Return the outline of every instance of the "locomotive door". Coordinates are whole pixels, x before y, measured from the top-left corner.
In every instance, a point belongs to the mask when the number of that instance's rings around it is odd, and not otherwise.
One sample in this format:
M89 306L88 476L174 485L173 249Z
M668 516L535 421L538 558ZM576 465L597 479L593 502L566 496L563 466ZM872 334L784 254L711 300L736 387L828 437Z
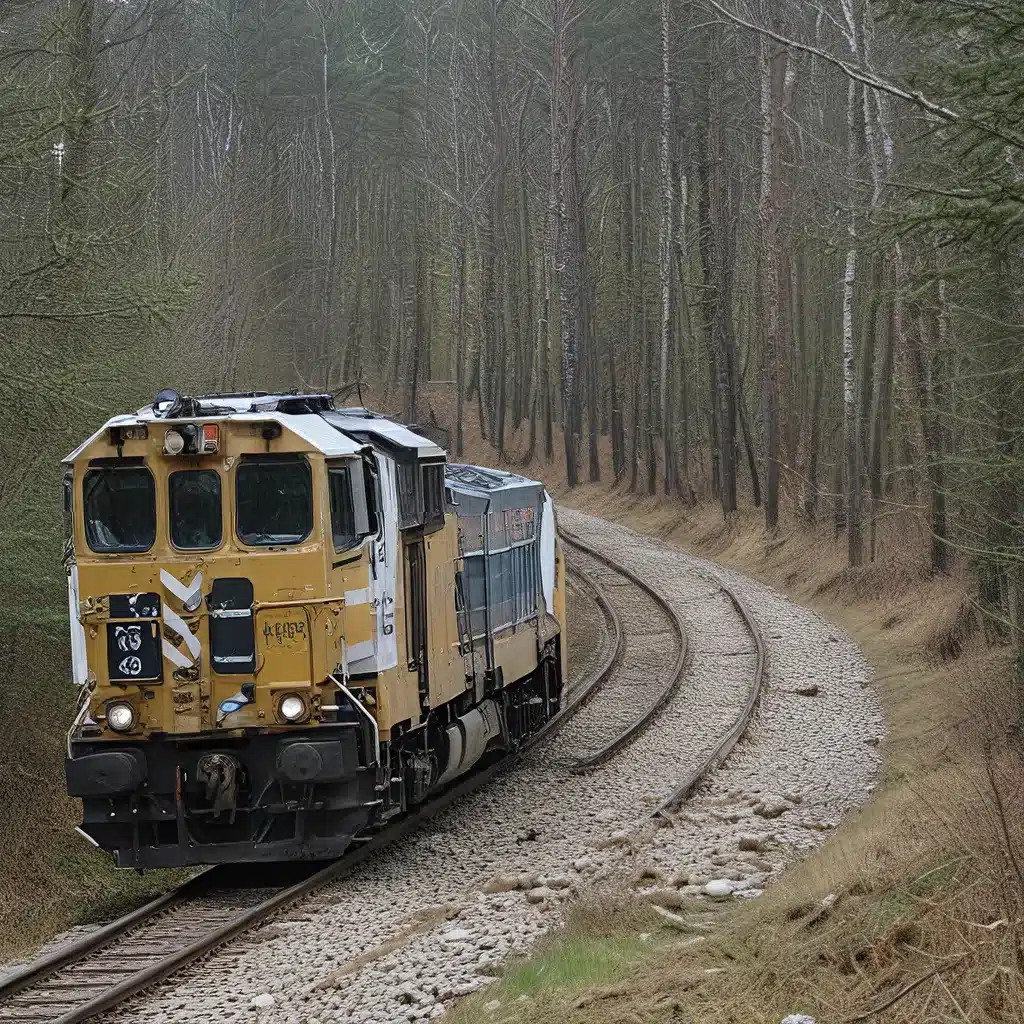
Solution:
M405 543L406 559L405 573L406 595L406 630L408 663L409 671L418 671L418 687L422 704L427 699L429 691L427 602L425 553L423 539L418 539Z

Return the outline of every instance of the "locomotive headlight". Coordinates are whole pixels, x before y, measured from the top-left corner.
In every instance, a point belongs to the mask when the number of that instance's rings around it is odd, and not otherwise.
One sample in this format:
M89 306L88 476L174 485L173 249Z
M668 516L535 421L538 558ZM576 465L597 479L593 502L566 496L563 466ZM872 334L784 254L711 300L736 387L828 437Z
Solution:
M172 429L168 429L164 435L164 453L171 455L178 455L185 449L185 440L182 434L178 430Z
M135 725L136 715L132 705L124 701L115 701L106 705L106 721L110 728L119 732L129 731Z
M296 722L304 718L307 712L307 707L305 701L299 696L294 694L290 694L283 697L280 701L278 707L279 713L282 719L289 722Z

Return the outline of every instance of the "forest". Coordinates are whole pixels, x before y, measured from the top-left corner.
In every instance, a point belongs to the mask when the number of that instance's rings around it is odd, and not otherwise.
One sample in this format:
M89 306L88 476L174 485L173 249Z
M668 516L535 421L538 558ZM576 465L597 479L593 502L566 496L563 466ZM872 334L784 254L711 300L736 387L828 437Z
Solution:
M409 421L450 420L453 455L470 429L501 453L556 462L569 486L611 473L624 487L681 501L762 506L769 531L783 513L833 523L853 566L876 557L890 521L899 520L928 545L932 570L944 573L959 552L980 569L983 602L997 628L1016 634L1021 598L1021 224L1024 213L1024 135L1020 114L1024 14L1012 0L637 0L621 4L597 0L7 0L0 15L0 337L3 347L0 509L4 571L19 599L4 606L4 629L53 605L57 568L56 461L87 428L168 384L199 390L281 387L332 391L353 404L369 400Z

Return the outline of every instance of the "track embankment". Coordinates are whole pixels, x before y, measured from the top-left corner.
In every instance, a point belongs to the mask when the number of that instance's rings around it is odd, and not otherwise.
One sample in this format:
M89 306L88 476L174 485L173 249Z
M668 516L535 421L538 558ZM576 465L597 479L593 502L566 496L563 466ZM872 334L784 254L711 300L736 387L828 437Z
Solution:
M573 605L570 619L587 638L574 683L590 692L560 727L507 770L339 879L101 1019L111 1024L147 1019L175 1022L254 1020L286 1024L345 1021L382 1024L440 1016L451 999L486 985L501 962L525 951L558 920L560 907L575 895L630 886L753 898L789 861L823 838L844 812L866 798L875 780L883 722L862 654L843 632L762 585L595 517L562 508L559 525L594 553L569 551ZM606 748L637 722L643 722L612 750Z

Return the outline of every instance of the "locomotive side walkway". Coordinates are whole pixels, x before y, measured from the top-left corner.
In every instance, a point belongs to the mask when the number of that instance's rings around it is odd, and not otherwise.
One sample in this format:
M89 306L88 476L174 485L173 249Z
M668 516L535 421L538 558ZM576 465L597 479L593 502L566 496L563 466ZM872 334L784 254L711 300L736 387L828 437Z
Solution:
M642 735L585 775L570 773L565 765L593 751L593 740L572 734L587 717L583 713L511 771L446 811L403 842L382 852L349 876L102 1019L112 1024L146 1019L187 1022L249 1020L294 1024L335 1021L392 1022L441 1016L445 1001L485 985L495 965L527 948L557 920L559 906L575 893L604 888L619 892L644 869L652 888L672 887L687 894L734 892L736 897L753 897L790 861L817 843L847 810L868 797L878 769L883 720L864 657L841 630L762 585L600 519L562 508L560 525L641 577L678 611L687 629L689 656L682 682ZM739 595L759 626L768 652L761 704L749 731L724 764L717 767L664 828L649 824L650 811L709 753L735 720L748 696L757 656L748 629L721 587L723 580ZM595 648L607 626L590 598L581 593L571 621ZM665 645L665 630L654 623L631 642ZM624 586L604 576L601 585Z

